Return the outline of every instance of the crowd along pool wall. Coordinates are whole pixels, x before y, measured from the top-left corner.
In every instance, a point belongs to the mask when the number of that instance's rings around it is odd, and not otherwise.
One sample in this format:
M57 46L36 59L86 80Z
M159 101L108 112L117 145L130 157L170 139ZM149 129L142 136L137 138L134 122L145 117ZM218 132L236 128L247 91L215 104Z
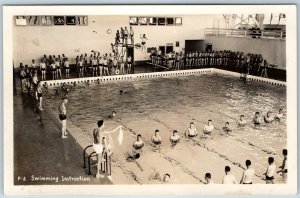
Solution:
M166 71L162 72L144 73L135 74L117 75L112 76L92 77L78 78L68 79L56 80L42 81L43 86L53 87L60 86L64 84L68 84L91 83L101 83L119 81L124 81L141 79L154 78L168 77L177 76L194 75L211 74L217 74L226 76L232 76L240 78L243 77L247 79L245 80L251 81L255 81L262 82L277 86L286 86L286 82L271 79L265 78L249 75L243 75L239 73L224 70L212 68L207 68L203 69L184 70L174 71Z

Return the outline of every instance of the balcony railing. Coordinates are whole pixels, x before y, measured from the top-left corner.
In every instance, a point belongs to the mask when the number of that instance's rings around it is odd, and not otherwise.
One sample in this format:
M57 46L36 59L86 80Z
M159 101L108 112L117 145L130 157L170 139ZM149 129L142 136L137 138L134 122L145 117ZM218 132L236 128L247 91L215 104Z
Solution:
M285 40L286 36L286 32L285 31L271 30L252 30L232 29L228 29L210 28L206 28L205 31L205 35L210 36L225 36L236 37L251 38L255 38L274 39L280 39Z

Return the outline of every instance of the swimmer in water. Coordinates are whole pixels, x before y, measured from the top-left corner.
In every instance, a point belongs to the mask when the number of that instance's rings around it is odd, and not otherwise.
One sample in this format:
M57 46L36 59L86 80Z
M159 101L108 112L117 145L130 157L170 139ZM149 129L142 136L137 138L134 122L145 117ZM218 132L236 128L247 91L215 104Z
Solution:
M152 136L151 141L153 143L156 145L160 145L161 143L161 137L159 135L159 131L157 128L155 131L155 134Z
M185 132L185 136L189 138L192 138L197 136L198 134L198 133L195 127L194 128L194 123L192 122L191 121L190 125Z
M256 112L254 118L253 117L253 122L255 127L260 125L262 122L260 115L260 113L258 112Z
M204 126L204 127L203 131L205 135L211 135L212 131L213 133L214 127L212 124L212 120L210 120L212 119L208 120L208 124Z
M139 134L137 136L137 140L134 142L133 147L133 148L138 150L144 147L144 143L141 138L142 137L141 134Z
M240 118L237 123L238 127L244 127L247 123L245 119L244 121L244 115L240 115Z
M270 123L274 121L274 119L275 118L271 117L271 113L269 110L266 115L265 114L264 119L265 123Z
M283 116L283 109L279 109L279 113L275 115L275 120L280 122L282 120Z
M170 180L170 175L169 173L165 173L162 177L162 173L161 175L158 171L157 173L154 169L154 173L150 178L150 180L157 180L161 182L169 182Z
M108 116L109 119L114 119L112 118L116 117L117 114L116 111L112 111L112 113L113 114L109 115Z
M232 132L232 129L229 128L229 122L226 122L224 127L222 129L222 134L220 135L229 135L230 132Z
M174 129L173 134L170 138L170 140L172 147L176 146L180 141L180 137L177 132L177 130L175 130Z
M140 158L140 153L136 153L136 154L129 155L129 153L126 159L127 162L134 162L135 160Z

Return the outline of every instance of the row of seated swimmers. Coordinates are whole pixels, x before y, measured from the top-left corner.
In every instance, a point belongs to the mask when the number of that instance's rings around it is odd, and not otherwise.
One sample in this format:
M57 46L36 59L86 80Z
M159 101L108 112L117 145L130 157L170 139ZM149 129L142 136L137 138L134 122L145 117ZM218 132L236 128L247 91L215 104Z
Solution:
M151 51L149 59L152 64L165 66L171 69L177 70L184 69L199 67L220 66L226 68L230 67L234 70L250 74L260 75L267 78L267 73L266 68L270 66L275 67L277 65L271 65L263 58L261 54L255 54L240 52L239 51L235 52L230 50L218 51L210 51L206 52L202 51L193 51L185 53L183 51L177 52L173 51L162 55L162 50L154 48Z
M253 127L257 127L264 124L268 124L273 122L275 121L279 122L282 121L283 117L283 109L279 109L279 113L273 114L269 111L267 112L265 116L261 117L259 112L255 112L255 115L252 120ZM214 127L212 123L212 120L208 120L208 123L204 126L203 131L203 136L200 136L206 138L211 138L214 130ZM194 126L194 122L191 122L189 127L188 127L184 133L184 136L188 138L194 138L199 135L198 134L197 130ZM159 130L157 129L156 129L154 134L151 139L151 142L155 145L159 145L163 142L159 134ZM180 137L178 134L177 130L173 130L173 134L170 138L171 146L176 146L180 141ZM234 131L230 127L228 122L226 122L222 128L221 133L222 136L227 136ZM240 115L240 117L238 121L237 120L237 125L239 128L244 127L248 124L247 120L244 119L244 115ZM133 145L134 148L139 149L143 147L144 145L143 141L141 139L141 135L138 135L137 140Z
M142 139L142 135L138 133L136 141L133 144L133 148L135 149L133 153L127 153L126 162L133 162L137 160L141 157L142 153L142 148L146 145ZM281 108L278 113L272 116L269 111L263 119L257 111L253 119L254 127L260 125L264 122L266 123L270 123L274 121L281 121L283 117L283 111ZM253 184L252 180L255 174L255 170L251 167L251 163L250 159L245 161L246 168L243 172L241 179L239 183L242 184ZM268 165L265 173L264 173L266 184L273 184L275 176L276 171L276 167L273 157L268 157ZM230 167L226 165L225 170L225 174L221 182L223 184L238 184L237 179L236 181L235 176L230 173ZM282 164L276 174L280 173L285 182L287 178L287 149L283 149L282 153L284 157ZM189 126L184 133L184 136L189 139L195 138L198 134L193 122L191 122ZM161 174L155 171L155 172L150 179L157 180L164 182L168 182L171 177L169 173ZM159 134L159 130L157 128L154 135L151 138L151 143L154 147L159 148L162 143L162 139ZM180 143L180 137L177 130L174 130L169 140L173 148ZM204 126L203 131L205 137L210 136L214 130L214 126L212 124L212 120L208 120L208 124ZM227 135L233 131L229 128L229 124L227 121L222 129L221 135ZM205 173L205 184L214 184L211 173ZM243 127L247 125L247 121L244 120L244 116L242 114L237 122L238 127ZM98 122L98 129L94 130L93 134L98 131L101 131L101 127L104 125L102 120ZM117 116L116 112L114 110L109 117L111 119ZM100 149L104 152L106 147L105 140Z

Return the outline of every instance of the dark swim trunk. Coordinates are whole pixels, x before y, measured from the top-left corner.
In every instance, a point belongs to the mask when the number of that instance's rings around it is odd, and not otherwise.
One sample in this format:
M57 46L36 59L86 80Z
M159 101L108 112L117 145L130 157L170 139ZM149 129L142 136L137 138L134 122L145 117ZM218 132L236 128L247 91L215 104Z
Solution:
M192 135L188 134L188 137L191 138L198 136L196 135Z
M288 173L288 169L286 169L282 172L284 173Z
M42 93L38 93L38 96L39 98L42 97Z
M137 146L134 145L133 147L138 150L139 149L143 148L144 144Z
M154 144L159 145L161 144L161 141L156 141L158 142L154 141L153 142Z
M141 41L142 45L146 44L146 42L142 42Z
M252 184L252 182L250 183L242 183L245 184Z
M273 175L272 177L270 177L266 175L266 180L273 180L274 179Z
M62 114L60 114L59 117L61 121L64 120L66 120L66 115Z

